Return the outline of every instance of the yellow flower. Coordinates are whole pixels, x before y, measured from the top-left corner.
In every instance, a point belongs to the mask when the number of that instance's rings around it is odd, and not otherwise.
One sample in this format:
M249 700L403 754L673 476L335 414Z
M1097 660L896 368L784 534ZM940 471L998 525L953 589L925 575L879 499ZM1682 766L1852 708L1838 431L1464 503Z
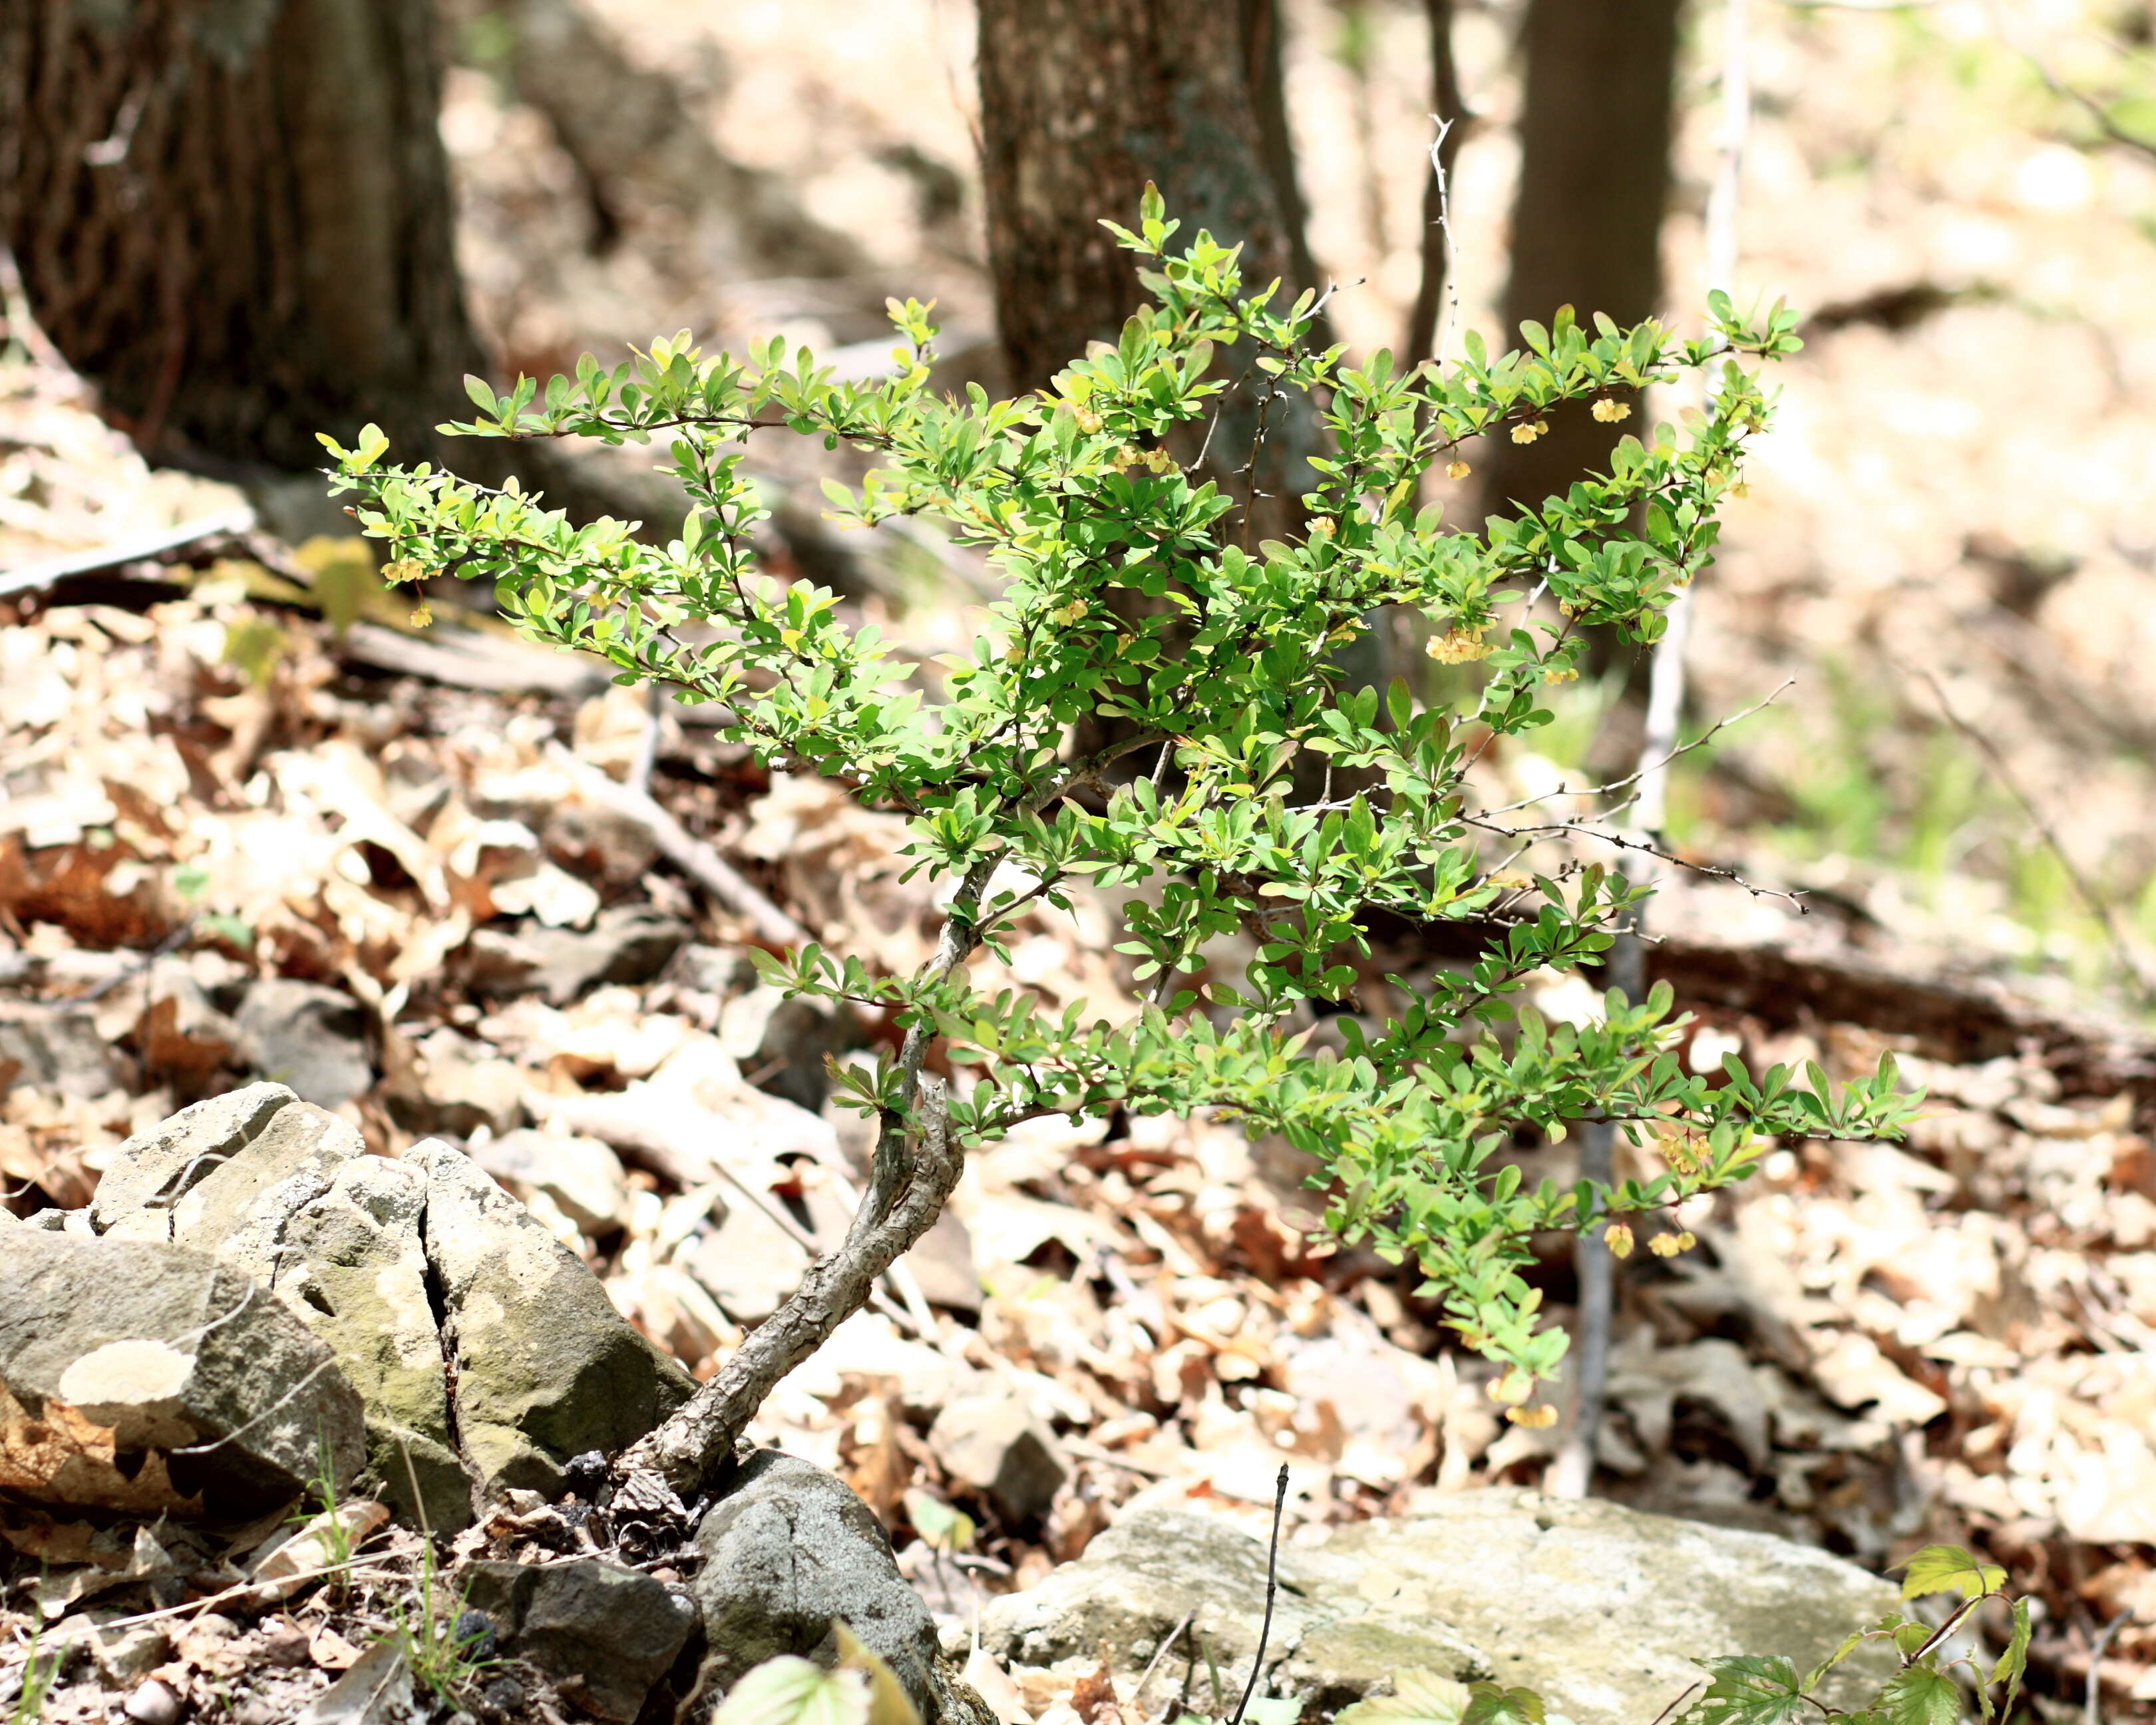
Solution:
M1081 408L1076 410L1075 417L1077 426L1081 432L1087 434L1097 433L1101 428L1102 421L1100 413L1088 408Z
M416 629L424 629L430 625L433 619L429 606L425 598L422 598L410 614L409 622L411 626Z
M1455 624L1445 635L1432 638L1425 648L1426 654L1441 664L1456 664L1481 660L1491 650L1483 640L1480 629L1471 630Z
M427 572L424 565L416 559L399 558L385 564L381 572L382 579L388 584L395 585L408 582L416 582L424 578Z
M1548 430L1547 421L1537 420L1514 425L1511 431L1512 440L1517 444L1530 444Z
M1612 1255L1621 1260L1629 1257L1634 1247L1634 1235L1630 1224L1621 1222L1611 1222L1605 1226L1603 1237L1604 1245Z
M1553 1404L1543 1404L1534 1407L1513 1407L1507 1409L1505 1416L1510 1423L1531 1430L1545 1430L1553 1425L1558 1420L1558 1409Z
M1578 680L1579 673L1576 667L1548 666L1543 670L1543 680L1547 685L1558 685Z
M1312 537L1332 535L1336 530L1336 523L1332 518L1321 516L1312 520L1308 531Z
M1631 410L1629 404L1608 398L1596 400L1592 409L1593 416L1596 420L1605 423L1617 423L1629 417Z
M1650 1242L1650 1249L1656 1255L1664 1258L1671 1258L1697 1245L1696 1237L1687 1230L1676 1233L1659 1233Z
M1706 1161L1709 1146L1703 1135L1691 1132L1680 1132L1661 1137L1659 1147L1671 1167L1681 1173L1691 1173L1697 1171Z
M1468 477L1472 470L1466 460L1455 459L1447 466L1446 472L1448 479L1456 481Z

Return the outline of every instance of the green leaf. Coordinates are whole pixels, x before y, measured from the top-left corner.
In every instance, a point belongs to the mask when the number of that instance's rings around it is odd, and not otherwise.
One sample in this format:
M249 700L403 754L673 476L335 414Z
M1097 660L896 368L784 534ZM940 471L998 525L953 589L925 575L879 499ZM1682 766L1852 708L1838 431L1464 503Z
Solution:
M1303 1712L1303 1703L1294 1697L1255 1697L1245 1709L1245 1718L1254 1725L1296 1725Z
M1337 1717L1333 1725L1459 1725L1472 1698L1468 1686L1426 1668L1410 1668L1393 1673L1393 1694L1371 1697L1344 1708Z
M1966 1697L1956 1680L1926 1665L1912 1665L1897 1672L1881 1691L1875 1709L1888 1725L1958 1725Z
M713 1715L711 1725L870 1725L870 1687L865 1676L855 1670L825 1671L808 1660L793 1656L780 1656L755 1667L742 1677Z
M1545 1725L1545 1707L1539 1694L1525 1687L1507 1688L1493 1682L1479 1682L1471 1686L1471 1698L1460 1725Z
M2009 1645L1994 1666L1989 1681L1994 1684L2004 1681L2008 1686L1999 1706L2001 1716L2009 1716L2026 1669L2026 1656L2032 1634L2029 1601L2025 1598L2015 1599L2011 1610L2012 1630Z
M841 1620L834 1620L831 1626L839 1656L834 1676L856 1674L866 1681L869 1702L867 1725L922 1725L915 1707L891 1667Z
M1777 1725L1801 1717L1808 1704L1792 1661L1782 1656L1738 1656L1694 1661L1710 1674L1710 1681L1689 1716L1700 1725Z
M1866 1632L1860 1629L1848 1635L1827 1659L1804 1675L1800 1686L1805 1692L1815 1689L1829 1673L1850 1656L1865 1640Z
M1900 1566L1907 1571L1902 1582L1902 1598L1912 1599L1933 1593L1955 1592L1966 1599L2001 1589L2007 1576L2000 1566L1984 1563L1965 1548L1956 1546L1933 1545L1921 1549Z

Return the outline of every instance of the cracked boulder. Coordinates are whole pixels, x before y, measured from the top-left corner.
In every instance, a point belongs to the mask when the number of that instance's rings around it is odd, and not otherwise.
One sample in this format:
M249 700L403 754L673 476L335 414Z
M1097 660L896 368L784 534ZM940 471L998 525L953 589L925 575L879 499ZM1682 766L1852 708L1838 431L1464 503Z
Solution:
M196 1105L121 1147L90 1210L90 1224L106 1238L169 1243L202 1251L254 1277L331 1348L365 1404L368 1463L391 1502L442 1532L469 1524L474 1494L517 1485L552 1492L568 1458L596 1449L611 1452L644 1435L694 1389L685 1371L624 1322L590 1271L465 1155L435 1140L418 1146L401 1162L369 1156L352 1127L280 1085L258 1084Z
M628 1324L588 1268L469 1158L439 1140L413 1146L404 1161L427 1178L424 1249L443 1302L444 1339L457 1368L456 1423L464 1452L490 1491L511 1486L558 1496L565 1462L591 1450L613 1454L654 1427L694 1393L695 1382L680 1364Z
M697 1682L700 1690L723 1695L752 1667L778 1655L799 1655L830 1669L839 1656L834 1624L841 1620L889 1666L927 1725L992 1725L993 1717L977 1694L943 1665L935 1624L925 1604L900 1574L887 1537L874 1514L843 1481L806 1461L766 1450L743 1464L731 1490L706 1515L695 1541L703 1564L690 1584L701 1614L708 1651Z
M355 1128L279 1085L259 1084L196 1105L125 1145L104 1178L91 1209L92 1223L110 1237L166 1240L207 1252L255 1277L331 1348L365 1404L367 1461L392 1504L440 1531L459 1529L471 1520L471 1482L452 1438L446 1371L422 1239L427 1181L418 1169L367 1155Z
M205 1255L166 1245L13 1229L0 1256L0 1489L38 1502L85 1507L239 1519L296 1498L321 1471L324 1452L336 1484L347 1484L362 1467L362 1404L331 1351L248 1276Z
M1493 1488L1448 1496L1424 1514L1306 1530L1279 1552L1280 1590L1266 1653L1268 1690L1323 1714L1389 1686L1394 1671L1419 1667L1455 1680L1527 1686L1578 1725L1652 1718L1697 1678L1694 1656L1785 1654L1805 1668L1895 1605L1894 1588L1831 1554L1767 1535L1640 1513L1606 1502L1556 1500L1518 1489ZM1266 1548L1262 1534L1222 1516L1160 1507L1127 1516L1032 1590L993 1599L981 1615L980 1643L1014 1667L1096 1666L1105 1647L1116 1670L1138 1671L1164 1650L1163 1669L1180 1666L1202 1642L1232 1692L1247 1680L1264 1613ZM1850 1662L1856 1677L1887 1675L1861 1653ZM1161 1645L1195 1607L1184 1646Z

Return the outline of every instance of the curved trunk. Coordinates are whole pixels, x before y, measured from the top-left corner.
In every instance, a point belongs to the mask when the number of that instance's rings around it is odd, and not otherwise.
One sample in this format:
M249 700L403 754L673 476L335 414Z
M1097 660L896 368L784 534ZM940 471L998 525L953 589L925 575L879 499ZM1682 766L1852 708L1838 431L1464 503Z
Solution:
M321 459L317 430L344 437L373 419L407 452L432 443L431 426L461 403L460 376L483 365L460 296L447 167L436 126L439 90L430 0L21 0L0 13L0 234L16 254L34 315L67 361L100 385L108 411L150 449L162 444L240 460L311 468Z

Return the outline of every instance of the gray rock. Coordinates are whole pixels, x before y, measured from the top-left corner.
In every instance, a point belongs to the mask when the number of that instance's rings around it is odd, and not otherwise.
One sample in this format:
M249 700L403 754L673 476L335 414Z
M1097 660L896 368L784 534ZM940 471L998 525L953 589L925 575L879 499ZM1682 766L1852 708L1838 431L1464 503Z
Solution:
M745 1199L729 1204L718 1227L698 1241L685 1260L688 1270L732 1321L743 1325L757 1325L771 1317L798 1284L813 1261L811 1255L762 1208ZM783 1200L774 1194L764 1199L771 1210L783 1213Z
M120 1086L110 1047L97 1030L93 1013L80 1009L52 1014L0 1019L0 1091L13 1085L56 1091L69 1097L87 1100L104 1096Z
M354 1128L280 1085L259 1085L198 1104L123 1145L104 1177L87 1221L108 1238L172 1243L203 1251L252 1277L335 1352L340 1368L365 1399L367 1454L389 1501L444 1532L470 1523L474 1487L554 1489L562 1462L590 1450L613 1452L643 1435L694 1390L686 1373L621 1318L591 1272L470 1159L438 1141L421 1144L402 1163L367 1156ZM456 1360L456 1402L450 1404L449 1358Z
M988 1717L978 1697L943 1667L934 1623L924 1603L901 1576L883 1527L859 1497L836 1478L810 1463L774 1451L761 1451L743 1466L732 1488L706 1515L696 1538L704 1564L690 1584L701 1612L708 1648L698 1686L723 1695L749 1668L783 1653L808 1657L829 1668L838 1657L832 1623L841 1620L890 1666L927 1725L950 1725Z
M296 1099L288 1088L276 1084L256 1084L195 1104L122 1143L101 1178L90 1211L94 1224L101 1233L155 1205L167 1211L160 1219L159 1237L170 1238L169 1205L260 1134L277 1111Z
M541 1566L495 1561L475 1562L463 1571L465 1607L485 1615L503 1653L527 1661L553 1680L567 1697L599 1718L629 1725L637 1718L653 1688L671 1666L696 1625L696 1608L691 1598L634 1570L594 1559Z
M988 1393L957 1397L941 1410L928 1435L929 1446L946 1473L988 1494L1004 1516L1022 1522L1045 1512L1070 1472L1054 1436L1033 1414L1021 1398L1010 1393Z
M563 1463L588 1450L616 1451L649 1430L695 1391L688 1372L626 1322L590 1271L467 1156L436 1140L413 1146L404 1159L427 1176L424 1248L445 1312L444 1332L457 1369L456 1419L465 1455L490 1491L512 1486L557 1494Z
M546 810L540 828L541 842L550 858L580 878L620 890L635 886L659 855L657 844L648 829L611 809L585 801L557 802Z
M100 1466L85 1451L46 1475L17 1463L0 1467L0 1486L46 1502L99 1506L148 1471L145 1455L158 1455L177 1493L199 1497L209 1515L248 1516L295 1498L319 1471L318 1444L326 1444L337 1483L349 1482L362 1462L362 1404L329 1349L247 1276L204 1255L155 1242L92 1239L20 1229L0 1258L0 1384L27 1413L40 1416L57 1400L114 1434L112 1461Z
M474 993L498 999L537 989L553 1004L563 1006L599 983L639 984L653 979L693 934L686 922L635 904L603 909L591 930L583 932L525 925L513 931L489 928L475 931L469 944L469 983Z
M285 1085L258 1084L195 1105L123 1144L101 1179L90 1210L97 1230L122 1238L163 1240L195 1247L239 1263L251 1274L272 1276L284 1255L280 1245L284 1220L301 1197L325 1190L339 1165L365 1151L356 1127L321 1107L302 1101ZM278 1192L296 1178L300 1186Z
M597 1238L621 1226L628 1192L622 1161L605 1142L589 1137L520 1128L472 1147L470 1155L489 1174L515 1190L542 1192L586 1234Z
M977 1317L983 1310L983 1296L970 1232L957 1214L947 1209L942 1212L927 1232L900 1260L914 1276L924 1296L931 1304Z
M1804 1667L1895 1604L1893 1588L1828 1553L1768 1536L1638 1513L1607 1502L1563 1501L1502 1487L1457 1494L1424 1515L1327 1527L1322 1543L1289 1543L1280 1552L1281 1588L1267 1656L1270 1688L1325 1712L1385 1686L1394 1670L1419 1666L1466 1681L1486 1678L1533 1689L1579 1725L1609 1725L1653 1717L1699 1676L1692 1657L1738 1653L1785 1653ZM1194 1634L1221 1661L1224 1684L1245 1681L1264 1609L1265 1543L1225 1518L1163 1508L1127 1517L1034 1590L993 1600L982 1617L982 1644L1014 1665L1044 1665L1108 1649L1117 1670L1132 1669L1194 1607Z
M273 978L254 982L248 988L235 1015L240 1037L236 1054L241 1064L267 1078L285 1084L305 1101L331 1109L372 1088L375 1074L367 1050L365 1015L358 1002L340 990L295 980Z
M428 1189L423 1173L403 1163L359 1155L338 1166L326 1189L294 1208L282 1237L287 1249L270 1284L331 1348L366 1404L367 1461L390 1505L439 1533L459 1531L472 1520L472 1480L456 1450L450 1422L445 1359L429 1295L423 1231Z
M91 1217L115 1238L160 1238L208 1253L254 1277L337 1354L339 1366L365 1401L367 1458L388 1502L439 1532L456 1532L471 1521L471 1481L453 1445L444 1355L429 1297L421 1225L426 1199L425 1176L415 1168L366 1155L356 1129L278 1085L259 1085L197 1105L123 1147L100 1185Z

